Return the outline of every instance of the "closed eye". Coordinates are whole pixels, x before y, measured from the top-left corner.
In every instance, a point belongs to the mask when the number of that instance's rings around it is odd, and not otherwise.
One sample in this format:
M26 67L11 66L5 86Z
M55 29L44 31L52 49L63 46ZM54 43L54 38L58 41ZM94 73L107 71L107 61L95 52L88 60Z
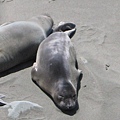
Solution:
M58 99L61 100L65 99L64 98L64 96L60 95L58 95Z

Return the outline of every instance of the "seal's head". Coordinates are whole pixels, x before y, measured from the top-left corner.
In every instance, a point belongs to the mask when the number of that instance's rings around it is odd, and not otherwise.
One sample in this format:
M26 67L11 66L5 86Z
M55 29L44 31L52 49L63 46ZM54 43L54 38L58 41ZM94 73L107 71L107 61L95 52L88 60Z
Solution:
M58 85L55 89L56 89L54 94L53 97L55 103L60 109L65 110L71 110L75 108L76 107L77 99L77 95L75 90L72 84L68 82L64 82L59 84Z

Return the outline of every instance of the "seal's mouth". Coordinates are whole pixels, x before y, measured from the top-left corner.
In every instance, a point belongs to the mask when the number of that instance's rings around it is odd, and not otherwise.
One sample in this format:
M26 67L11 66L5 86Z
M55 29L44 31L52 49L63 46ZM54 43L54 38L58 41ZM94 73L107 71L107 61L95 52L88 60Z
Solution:
M77 98L69 97L67 98L66 96L64 97L60 95L58 95L58 96L53 98L55 105L62 111L70 111L76 109L78 104L77 103Z
M76 115L76 113L79 108L79 105L77 100L76 103L73 107L69 107L68 109L68 107L64 107L62 106L56 105L56 102L55 104L62 112L68 115L73 116L75 113Z
M66 103L60 102L62 103L64 103L60 105L61 110L65 110L69 111L75 109L76 105L77 105L76 102L77 101L72 101L74 102L69 103L71 102Z
M76 105L72 106L70 105L66 105L68 106L63 106L62 105L61 110L66 111L70 111L75 109Z

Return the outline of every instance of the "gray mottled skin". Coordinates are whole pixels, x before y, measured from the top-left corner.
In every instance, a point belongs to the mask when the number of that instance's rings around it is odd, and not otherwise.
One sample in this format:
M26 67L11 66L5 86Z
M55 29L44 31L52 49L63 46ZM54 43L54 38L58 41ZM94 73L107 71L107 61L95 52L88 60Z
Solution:
M36 62L34 64L31 73L32 79L35 83L52 97L57 106L61 109L70 109L74 108L77 100L76 84L78 79L79 79L80 71L76 66L76 62L77 62L76 58L76 54L73 46L69 37L75 30L74 28L71 32L70 30L68 35L64 32L57 32L53 33L44 40L40 45L37 52Z
M0 26L0 72L2 72L14 66L31 59L35 56L39 45L51 32L52 31L53 21L49 16L45 15L41 15L40 17L35 17L28 21L22 21L6 23Z

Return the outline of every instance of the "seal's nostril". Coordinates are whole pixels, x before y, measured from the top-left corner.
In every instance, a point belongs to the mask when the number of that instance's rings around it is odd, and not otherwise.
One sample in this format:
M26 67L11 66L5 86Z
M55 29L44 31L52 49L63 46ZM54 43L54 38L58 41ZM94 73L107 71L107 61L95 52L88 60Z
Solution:
M71 104L67 104L67 109L73 109L75 107Z

